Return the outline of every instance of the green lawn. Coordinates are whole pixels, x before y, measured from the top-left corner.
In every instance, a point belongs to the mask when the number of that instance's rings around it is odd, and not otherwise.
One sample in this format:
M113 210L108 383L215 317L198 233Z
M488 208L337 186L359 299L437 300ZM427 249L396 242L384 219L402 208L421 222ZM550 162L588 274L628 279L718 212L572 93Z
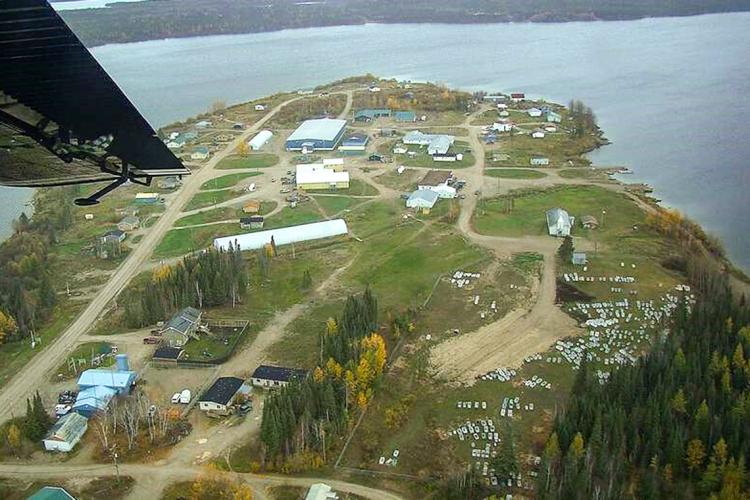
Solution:
M365 182L359 179L351 179L350 184L348 189L338 189L316 190L307 190L305 191L311 194L339 194L349 196L376 196L378 193L377 189Z
M424 172L413 169L405 169L402 174L398 174L394 168L374 178L375 181L387 187L400 191L410 191L415 189L417 181L424 176Z
M546 177L548 175L540 170L520 169L485 169L484 175L497 178L516 179L538 179Z
M405 155L399 155L403 156L402 163L408 167L415 167L439 169L455 169L466 168L474 165L475 159L473 152L469 153L465 152L468 147L468 142L456 141L450 151L457 153L463 153L463 157L461 161L449 162L437 162L433 160L432 156L428 155L426 147L409 146L408 150L417 152L416 156L411 158Z
M366 200L344 196L313 196L314 199L323 210L328 217L332 217L333 215L338 214L345 210L350 210Z
M227 201L240 195L241 194L230 189L223 189L225 190L199 192L193 197L187 205L184 210L189 211L214 205Z
M217 224L195 228L177 229L172 229L167 233L154 251L154 259L161 259L181 256L210 246L215 238L237 234L243 231L237 223L227 223L225 224Z
M645 216L641 210L624 195L598 186L565 186L539 191L519 191L511 194L513 201L513 210L511 214L506 213L508 196L491 199L486 199L479 203L475 217L476 229L483 234L505 236L540 235L547 234L545 215L546 210L557 207L565 209L570 215L579 219L584 215L592 215L600 220L602 210L606 210L607 214L604 226L597 231L597 236L601 238L605 236L619 236L623 231L627 231L635 224L644 224ZM587 237L589 231L576 224L573 235Z
M277 155L268 153L254 153L246 156L236 155L229 156L225 158L217 165L216 169L240 169L263 168L274 166L279 162L279 158Z
M270 229L274 228L298 225L323 220L324 216L319 212L313 203L298 204L296 208L285 207L275 214L265 220L264 229Z
M246 173L238 173L221 176L210 180L204 183L201 187L202 190L215 190L228 188L234 186L242 180L246 178L257 176L262 174L259 172L248 172Z

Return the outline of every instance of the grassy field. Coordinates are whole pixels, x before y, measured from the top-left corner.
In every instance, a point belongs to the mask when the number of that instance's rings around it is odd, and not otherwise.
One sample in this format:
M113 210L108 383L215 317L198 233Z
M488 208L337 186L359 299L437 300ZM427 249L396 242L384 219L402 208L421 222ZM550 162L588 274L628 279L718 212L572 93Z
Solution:
M587 179L609 179L606 170L591 168L575 168L573 169L563 169L558 172L559 176L564 178Z
M241 232L239 224L233 223L225 223L193 228L177 229L173 229L166 233L166 234L154 251L154 259L161 259L181 256L210 246L215 238L237 234Z
M682 280L679 276L661 266L662 260L678 251L671 242L664 239L646 223L646 215L636 204L625 195L599 186L564 186L541 191L519 192L513 195L513 210L511 214L506 213L507 197L487 200L480 204L475 215L475 226L480 233L499 236L546 235L547 229L544 213L548 208L561 207L577 219L573 232L575 246L578 239L587 240L587 247L595 247L598 251L586 253L589 260L589 272L597 276L627 275L635 277L638 282L638 294L653 298ZM586 282L575 285L587 293L603 299L622 298L621 294L611 292L612 283ZM591 230L584 229L578 221L582 215L592 215L600 221L600 228ZM559 271L564 272L581 271L565 261ZM606 210L606 215L602 216L602 210Z
M240 173L224 175L210 180L201 185L201 190L215 190L228 188L234 186L242 180L262 174L259 172L248 172L246 173Z
M222 190L198 192L187 204L184 210L187 211L203 208L222 203L238 196L242 194L230 189L226 189Z
M575 138L566 133L561 132L553 133L547 133L544 138L534 139L528 133L516 132L511 136L504 134L501 138L502 147L501 152L508 155L509 159L497 166L508 166L529 167L532 156L539 155L549 158L551 166L567 166L586 167L591 163L582 154L596 147L598 143L598 138L592 135L579 138ZM489 150L486 154L486 159L491 160L495 152Z
M245 333L241 328L222 328L220 329L212 329L212 335L201 335L199 339L191 339L185 346L185 359L197 361L209 361L219 359L228 355L231 351L234 342L238 341L237 337Z
M338 194L348 196L376 196L378 193L377 189L372 186L368 183L359 179L351 179L349 188L345 189L306 190L307 193L314 194Z
M313 196L315 201L323 210L329 218L346 210L350 210L367 200L343 196Z
M540 179L545 177L548 175L540 170L522 169L485 169L484 174L486 176L498 178L515 179Z
M461 161L449 162L437 162L428 154L426 147L416 149L416 146L410 146L408 150L417 152L416 156L412 158L405 156L400 160L406 167L414 167L440 169L455 169L466 168L474 165L475 161L473 152L469 153L464 152L468 149L468 142L456 141L450 151L457 153L463 153L463 157Z
M0 387L10 380L15 374L33 358L39 350L53 341L55 337L69 325L86 304L80 301L61 300L51 315L52 320L36 331L36 336L39 342L34 350L28 340L4 343L0 347Z
M253 153L246 156L236 155L229 156L220 161L216 168L219 169L252 169L272 167L279 162L279 158L277 155L268 153Z
M375 181L389 188L400 191L405 192L413 191L417 186L417 182L424 176L424 172L420 170L410 169L406 169L402 174L398 174L395 170L390 170L374 178Z
M76 377L82 371L94 367L90 364L92 354L97 355L111 352L111 345L107 342L88 342L78 345L74 351L67 355L66 360L52 373L50 378L54 381L68 380ZM78 365L77 371L71 371L67 361L70 359L85 359L86 363L82 365ZM113 365L115 361L114 356L106 356L102 361L97 367L105 367Z
M217 222L234 219L238 219L246 215L240 208L224 207L204 211L178 219L175 223L175 227L182 227ZM266 214L274 210L278 203L274 201L265 202L261 202L260 215Z
M296 208L286 207L282 208L278 213L266 219L263 229L271 229L280 227L293 226L323 220L324 216L317 208L314 203L298 204Z

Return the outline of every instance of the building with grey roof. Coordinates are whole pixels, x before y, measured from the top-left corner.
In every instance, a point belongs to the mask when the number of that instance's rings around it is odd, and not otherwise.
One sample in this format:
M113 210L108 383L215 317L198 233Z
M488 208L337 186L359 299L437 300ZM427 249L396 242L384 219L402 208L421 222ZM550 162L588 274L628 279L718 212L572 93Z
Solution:
M88 419L78 413L73 412L61 417L50 430L47 435L43 440L44 447L48 451L70 452L80 440L87 430Z
M198 338L197 330L200 323L202 312L192 307L186 307L174 315L166 324L162 332L162 336L170 347L182 347L187 343L190 338Z
M419 189L411 193L411 194L406 201L407 208L425 209L430 210L435 204L439 197L438 193L436 191L425 189Z
M346 120L323 118L322 119L306 120L289 136L286 142L286 149L289 151L295 151L312 152L316 150L330 151L335 149L343 136L346 128Z

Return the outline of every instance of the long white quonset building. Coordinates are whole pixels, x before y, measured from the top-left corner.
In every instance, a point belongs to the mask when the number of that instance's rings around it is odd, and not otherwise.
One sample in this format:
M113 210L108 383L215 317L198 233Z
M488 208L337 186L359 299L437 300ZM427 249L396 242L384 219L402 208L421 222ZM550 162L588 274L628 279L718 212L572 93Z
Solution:
M272 138L273 134L270 130L262 130L248 142L248 146L255 151L259 150Z
M347 120L323 118L323 119L306 120L289 136L286 142L286 149L289 151L302 151L303 153L312 152L316 150L330 151L335 149L343 137L347 124Z
M277 246L321 239L348 234L348 228L343 218L318 222L274 229L214 239L214 248L227 250L232 245L239 245L241 250L253 250L261 248L270 243L272 238Z

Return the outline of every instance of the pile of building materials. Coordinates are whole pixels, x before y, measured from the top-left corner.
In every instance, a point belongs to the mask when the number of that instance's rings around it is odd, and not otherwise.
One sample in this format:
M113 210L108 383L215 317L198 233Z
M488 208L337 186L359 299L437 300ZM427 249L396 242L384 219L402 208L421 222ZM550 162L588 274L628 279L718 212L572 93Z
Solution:
M462 271L458 270L459 271L455 271L451 278L451 283L454 287L459 288L463 288L468 285L472 284L472 281L477 280L481 277L481 273L474 273Z
M513 369L499 368L477 377L481 380L506 382L510 380L517 375L517 371Z

